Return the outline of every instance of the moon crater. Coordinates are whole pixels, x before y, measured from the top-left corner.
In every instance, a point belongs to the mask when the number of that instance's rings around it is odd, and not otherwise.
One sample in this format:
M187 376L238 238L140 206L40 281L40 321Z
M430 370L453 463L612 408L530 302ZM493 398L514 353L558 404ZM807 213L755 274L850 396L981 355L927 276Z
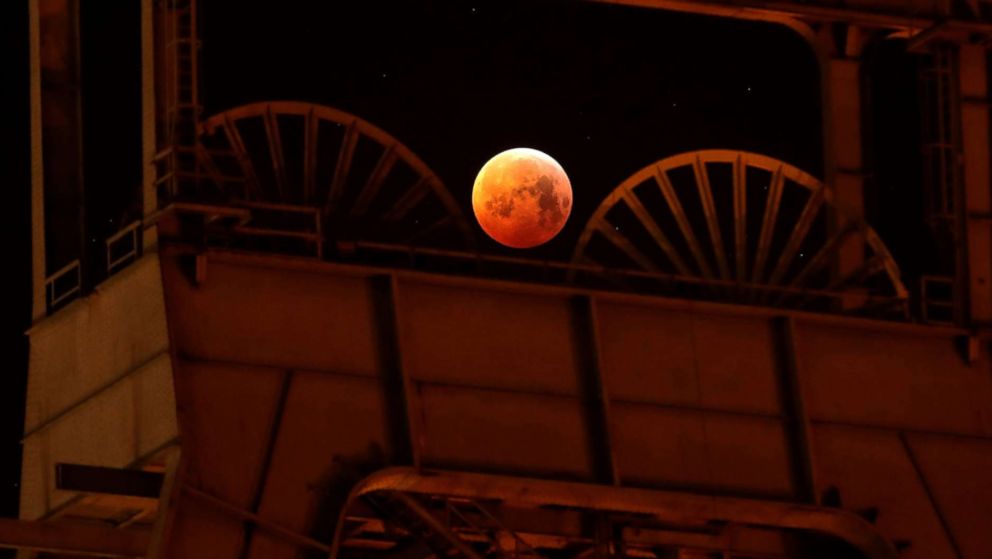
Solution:
M554 237L564 225L570 212L572 199L570 182L560 165L549 156L539 151L526 148L517 148L500 153L485 164L477 176L473 189L473 208L480 225L489 236L504 245L516 248L528 248L540 245Z

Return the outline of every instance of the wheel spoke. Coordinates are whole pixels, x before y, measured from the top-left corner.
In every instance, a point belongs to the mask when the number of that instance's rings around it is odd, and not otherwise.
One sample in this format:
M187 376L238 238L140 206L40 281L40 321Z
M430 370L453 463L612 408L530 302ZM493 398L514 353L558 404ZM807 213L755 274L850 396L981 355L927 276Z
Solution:
M432 190L430 183L435 180L433 176L423 176L399 198L391 208L384 213L383 219L389 221L396 221L402 219Z
M309 204L314 202L314 192L316 177L318 136L319 130L319 121L316 116L314 107L307 111L305 123L304 140L304 161L303 184L303 197L304 203Z
M662 250L680 274L686 275L690 275L690 271L675 248L670 241L647 211L641 202L631 190L625 190L623 193L623 199L626 204Z
M717 266L722 279L729 279L729 272L718 218L707 171L704 163L697 154L693 164L693 170L697 187L705 216Z
M267 138L270 156L276 183L279 200L283 201L286 200L286 183L285 162L280 131L277 119L270 106L266 108L264 119L264 125Z
M248 199L259 198L261 194L261 185L260 185L249 155L246 149L242 138L238 130L235 122L229 116L225 115L223 121L223 127L227 140L234 152L239 165L246 180L246 187L250 187L253 191L251 196L246 191L244 196Z
M703 276L709 279L713 279L713 274L693 232L692 228L670 181L667 176L666 172L659 167L655 166L654 178L671 210L697 264L702 272Z
M767 198L759 240L756 260L753 268L752 283L761 283L765 265L770 249L782 193L784 182L783 166L780 165L773 174Z
M630 258L644 269L651 271L659 271L657 266L647 257L640 251L624 236L607 222L603 221L598 224L597 231L607 239L610 243L619 248Z
M448 220L460 230L452 238L467 247L474 246L475 230L470 227L460 206L441 181L420 158L390 134L359 117L331 107L295 101L267 101L239 106L208 118L198 128L206 146L216 144L222 148L193 154L197 157L196 173L217 182L234 202L249 201L302 204L321 209L323 215L346 212L355 218L363 218L369 231L389 220L396 222L406 218L431 195L438 200ZM379 237L402 243L404 235L413 235L432 226L427 220L422 219L406 225L403 232L389 227L382 227ZM359 143L379 147L382 151L371 172L357 164ZM339 139L341 143L334 148L337 156L325 166L321 161L326 149L326 143ZM416 177L405 184L393 182L400 170L413 170ZM300 119L304 127L291 138L282 137L287 127ZM390 189L388 204L380 211L379 206L386 188ZM321 131L325 123L332 123L339 128L336 132ZM241 172L233 172L224 157L231 157ZM231 183L245 182L243 189L233 193ZM348 209L340 206L345 200L355 200ZM271 165L273 173L258 173Z
M733 205L735 240L735 254L737 279L742 282L747 280L747 265L746 192L746 165L741 154L738 154L733 163Z
M359 136L357 118L349 124L344 133L337 160L332 181L325 204L325 213L329 213L337 202L341 195L346 181L349 174L357 143Z
M806 237L812 224L819 213L824 199L825 186L813 192L805 205L803 210L793 229L786 246L783 250L769 279L769 284L778 285Z
M392 169L397 159L395 145L390 145L384 150L361 192L355 202L351 210L351 214L360 216L365 214L369 206L379 191L386 178Z

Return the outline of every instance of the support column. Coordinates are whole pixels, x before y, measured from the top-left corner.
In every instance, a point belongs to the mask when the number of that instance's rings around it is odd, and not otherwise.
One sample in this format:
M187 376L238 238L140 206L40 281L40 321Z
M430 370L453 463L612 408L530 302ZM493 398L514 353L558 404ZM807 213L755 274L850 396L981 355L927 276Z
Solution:
M986 323L992 320L992 227L992 182L990 178L990 148L987 61L985 47L973 45L960 46L958 57L958 77L960 92L960 123L962 155L962 167L966 230L968 308L971 322Z
M157 152L155 81L155 64L154 11L153 0L141 0L141 65L142 117L142 217L147 218L158 210L156 179L155 156ZM142 239L143 250L147 250L157 244L157 228L151 227L143 230Z
M44 194L44 181L42 151L41 86L40 33L39 0L28 0L29 4L30 116L31 188L32 264L32 321L38 321L46 315L46 293L45 282L47 273L46 264Z
M47 277L60 274L59 290L66 296L59 298L65 301L81 292L86 244L82 162L78 0L32 0L30 4L32 159L32 207L35 279L36 298L34 312L36 318L43 316L47 308L45 282Z
M792 482L795 498L804 503L819 504L821 493L818 481L816 463L813 448L812 426L807 409L804 385L802 380L795 319L791 317L781 317L773 319L772 328L775 335L778 360L780 396L785 434L787 438L790 455Z
M862 106L861 55L865 39L857 26L824 25L817 36L821 54L821 81L823 114L824 172L826 185L832 189L835 205L857 219L864 218L864 179L862 137ZM855 272L863 265L865 257L863 241L852 237L838 250L833 272L837 278L844 278ZM832 218L831 228L840 227L839 220ZM845 306L858 303L853 301L845 301Z

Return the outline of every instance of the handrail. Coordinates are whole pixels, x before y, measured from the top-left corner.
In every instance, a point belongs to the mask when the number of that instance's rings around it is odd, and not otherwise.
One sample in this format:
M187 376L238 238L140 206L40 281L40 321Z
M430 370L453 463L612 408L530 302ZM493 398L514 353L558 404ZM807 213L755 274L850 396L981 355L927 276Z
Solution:
M537 260L518 257L467 252L451 250L388 244L375 242L357 241L350 244L356 249L365 249L409 255L439 256L470 261L490 262L520 265L556 270L580 272L589 272L598 274L652 279L674 283L734 288L771 293L824 298L841 299L850 294L817 289L741 282L733 280L711 279L660 272L618 268L549 260ZM866 303L900 305L908 304L907 297L867 295L865 299Z
M409 256L411 263L419 256L438 257L462 261L520 266L546 273L553 272L590 273L613 279L624 278L653 280L673 285L715 287L725 291L734 290L799 298L804 300L836 301L848 297L849 293L797 286L761 284L729 279L708 278L653 271L609 267L593 264L535 259L522 257L367 241L339 241L339 247L348 247L348 253L354 254L360 251L387 253ZM133 223L110 238L108 242L118 240L129 232L135 234L138 228L153 226L158 217L171 211L199 213L217 218L222 217L236 218L236 223L230 224L230 232L248 237L262 237L296 239L310 243L315 247L316 257L322 260L326 241L323 233L322 214L319 207L240 200L222 204L187 202L174 202L156 214L155 218ZM312 228L296 230L264 227L253 223L253 210L307 214L313 217ZM900 294L892 295L867 294L862 296L865 307L908 312L909 298ZM114 267L130 257L130 253L113 262Z
M63 302L81 291L81 284L82 280L80 263L79 259L75 259L46 278L45 283L47 304L49 310L53 309ZM69 289L56 297L56 282L74 270L76 277L75 284Z
M106 239L105 244L107 266L106 267L108 275L116 271L119 266L132 258L137 256L140 250L140 243L139 239L142 220L135 220L117 232ZM130 237L131 241L131 248L124 254L115 259L112 256L114 246L117 242L126 237Z

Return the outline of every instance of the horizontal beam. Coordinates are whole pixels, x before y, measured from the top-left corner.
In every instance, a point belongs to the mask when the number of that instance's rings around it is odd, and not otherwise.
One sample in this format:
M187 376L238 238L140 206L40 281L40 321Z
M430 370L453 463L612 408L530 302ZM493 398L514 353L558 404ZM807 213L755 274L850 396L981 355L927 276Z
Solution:
M871 559L897 559L898 555L894 547L871 525L859 516L843 510L791 503L712 496L621 487L612 487L589 484L436 470L424 471L401 467L379 470L355 486L349 497L348 504L365 495L385 491L496 501L520 507L553 507L651 515L672 522L693 525L700 521L730 523L756 527L817 532L843 540ZM344 513L339 518L332 559L336 559Z
M965 33L992 34L992 22L944 19L938 14L903 14L858 8L853 6L839 7L824 4L820 5L797 1L779 0L589 0L594 2L625 5L753 20L762 20L781 23L781 18L795 18L818 22L843 22L864 26L869 26L918 32L932 27L942 20L942 29Z
M9 548L25 550L100 556L127 557L141 557L146 554L150 539L150 533L146 530L129 529L123 530L95 524L77 524L34 521L0 518L0 548Z
M331 547L319 541L264 519L258 515L203 491L188 485L182 485L183 493L201 502L242 522L250 522L255 528L268 533L288 543L295 545L300 548L314 550L326 553L330 552Z
M74 464L57 463L56 468L56 487L62 490L132 496L155 499L159 498L164 477L161 473L139 470L102 467Z
M173 244L164 252L168 256L187 254L204 254L208 259L227 264L297 271L357 278L394 274L401 283L410 282L436 286L481 289L498 292L556 296L596 295L601 303L637 304L650 308L726 316L746 316L772 319L783 316L792 316L801 324L832 325L875 332L903 333L938 338L952 338L973 333L966 329L953 326L926 325L777 308L692 300L633 293L621 293L574 286L534 283L466 276L445 275L428 272L349 263L338 263L284 255L254 253L211 248L206 251L189 245ZM992 339L992 327L977 332L982 339Z

